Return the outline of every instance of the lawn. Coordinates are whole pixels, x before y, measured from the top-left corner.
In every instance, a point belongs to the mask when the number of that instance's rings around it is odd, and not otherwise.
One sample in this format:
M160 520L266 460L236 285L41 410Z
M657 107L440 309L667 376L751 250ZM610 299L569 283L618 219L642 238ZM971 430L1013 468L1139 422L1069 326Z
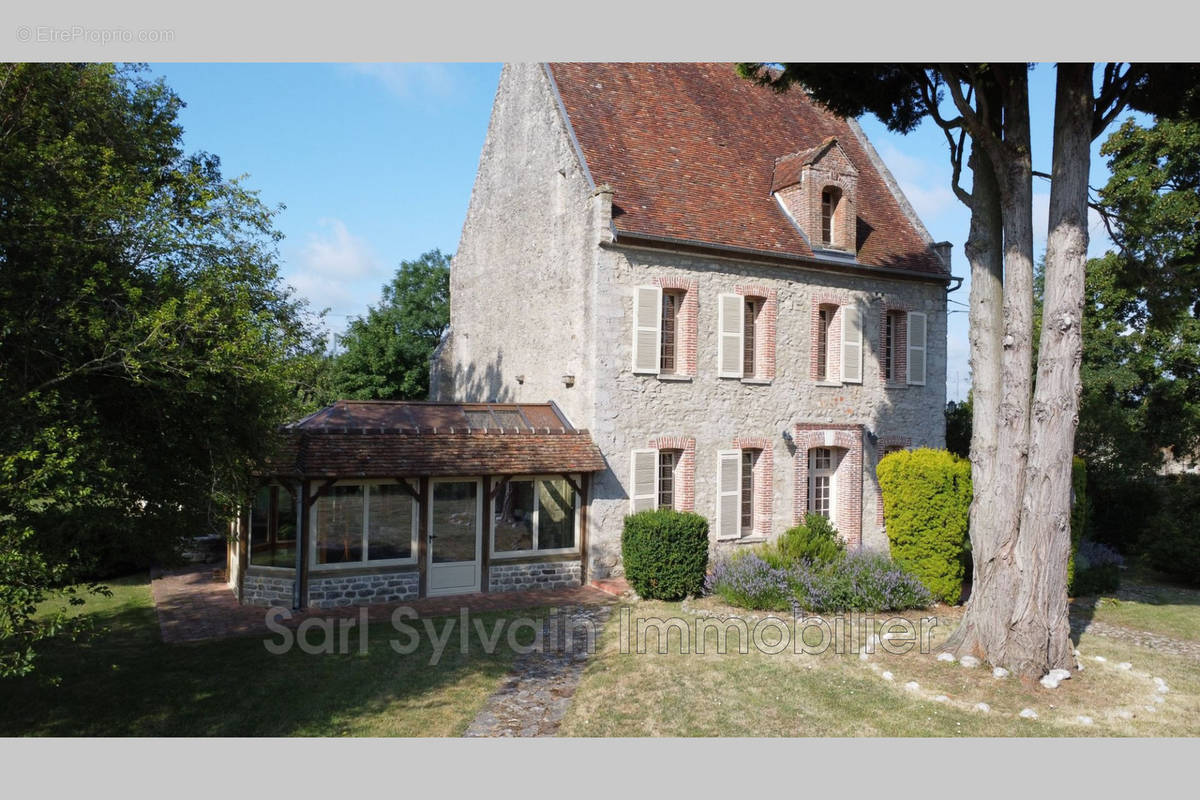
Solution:
M267 652L263 636L184 645L161 643L148 583L144 576L109 582L113 597L88 599L85 612L107 630L82 643L50 642L39 662L38 676L0 682L0 736L459 736L511 667L512 651L501 645L491 657L474 646L465 657L453 646L446 648L436 668L429 665L431 647L426 636L417 652L400 656L387 643L399 638L388 622L371 625L367 655L357 653L357 633L351 634L352 653L310 655L296 648L280 656ZM489 626L502 614L473 614ZM60 675L60 685L49 685L43 676Z
M653 635L644 654L619 652L620 616L614 614L602 640L600 656L589 663L563 725L564 735L586 736L1200 736L1200 660L1193 656L1171 655L1116 638L1084 633L1077 644L1086 668L1053 690L1011 678L996 679L987 667L967 668L915 652L897 656L879 650L865 661L853 654L796 655L791 648L775 656L752 650L744 655L731 645L724 656L715 652L715 633L709 630L705 655L679 653L677 630L671 632L669 654L657 654ZM1114 625L1136 623L1138 630L1175 638L1196 631L1200 620L1200 592L1172 589L1160 597L1169 603L1099 602L1095 617ZM647 617L694 619L700 610L721 614L737 612L708 598L692 604L641 602L630 607L630 618ZM961 610L941 607L934 612L943 623L933 630L934 646L953 630ZM1155 690L1154 677L1165 679L1169 690L1163 694ZM1039 714L1035 721L1017 716L1026 707ZM928 614L906 613L914 622ZM989 711L976 710L976 703L987 703Z

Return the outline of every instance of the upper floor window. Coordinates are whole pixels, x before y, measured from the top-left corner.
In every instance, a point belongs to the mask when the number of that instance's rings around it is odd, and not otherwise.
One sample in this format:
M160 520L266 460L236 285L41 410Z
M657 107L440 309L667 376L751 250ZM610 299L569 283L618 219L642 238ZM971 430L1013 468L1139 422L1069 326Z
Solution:
M819 307L815 345L816 369L816 378L820 381L826 381L831 379L830 370L830 355L829 351L830 345L832 324L835 311L835 307L826 305Z
M761 301L754 298L745 299L744 319L743 350L743 376L756 376L756 338L755 334L757 317L761 307Z
M907 345L906 349L907 363L907 383L911 385L924 385L926 381L927 357L927 319L924 313L910 311L907 315Z
M682 297L680 293L672 291L662 291L662 297L660 363L660 373L667 374L676 374L678 362L676 349L678 342L678 327L679 313Z
M882 361L882 375L885 381L895 381L895 369L896 365L895 352L895 343L898 312L888 310L884 315L882 322L880 354Z
M689 282L686 289L671 288L666 290L661 286L638 286L634 290L633 326L631 347L632 353L632 372L642 374L693 376L695 368L696 310L694 282Z

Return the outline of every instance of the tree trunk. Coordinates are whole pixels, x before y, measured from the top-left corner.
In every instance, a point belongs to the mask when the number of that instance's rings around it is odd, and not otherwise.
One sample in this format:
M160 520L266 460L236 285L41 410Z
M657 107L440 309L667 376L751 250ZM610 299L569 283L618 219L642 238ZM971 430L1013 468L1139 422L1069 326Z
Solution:
M1019 674L1037 677L1054 668L1069 668L1075 665L1069 633L1067 590L1067 568L1071 544L1070 518L1071 466L1080 394L1081 333L1085 265L1088 242L1087 196L1092 116L1092 69L1090 64L1059 65L1057 75L1052 176L1042 327L1039 348L1037 381L1031 416L1030 444L1015 561L1022 577L1012 619L1006 665Z
M996 71L1001 82L993 94L1003 98L1003 143L989 142L985 148L999 188L1004 260L1002 330L995 330L997 307L972 307L971 326L981 325L979 349L971 355L991 359L983 374L988 377L984 400L975 412L985 429L979 436L992 437L990 426L995 425L995 446L991 453L972 453L975 491L979 493L972 506L971 531L974 570L972 592L961 625L944 647L960 655L971 654L1003 667L1010 665L1009 640L1015 605L1023 579L1016 551L1024 492L1032 383L1033 244L1032 227L1032 178L1027 71L1023 65ZM987 277L988 301L996 303L994 277ZM980 178L982 160L973 169L973 180ZM992 100L993 120L1001 114ZM999 371L998 389L993 373Z

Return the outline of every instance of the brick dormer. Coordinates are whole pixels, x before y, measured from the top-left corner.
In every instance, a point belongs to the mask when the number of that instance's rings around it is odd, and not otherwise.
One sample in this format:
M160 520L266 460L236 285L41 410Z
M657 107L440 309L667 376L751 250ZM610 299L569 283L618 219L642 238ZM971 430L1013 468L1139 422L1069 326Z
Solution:
M778 158L775 163L772 184L772 194L804 234L814 251L827 250L856 254L857 224L856 207L858 172L835 137L829 137L816 147Z

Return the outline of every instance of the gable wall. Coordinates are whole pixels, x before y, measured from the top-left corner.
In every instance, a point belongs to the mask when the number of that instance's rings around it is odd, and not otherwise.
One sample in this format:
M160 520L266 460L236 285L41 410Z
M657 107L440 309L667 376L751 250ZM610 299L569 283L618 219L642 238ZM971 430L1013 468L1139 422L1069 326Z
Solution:
M594 258L591 187L575 152L543 68L536 64L507 64L503 70L460 243L451 267L451 333L435 357L431 392L436 400L555 401L576 427L587 427L591 414L590 326L591 266ZM563 375L574 375L574 387L565 387Z

